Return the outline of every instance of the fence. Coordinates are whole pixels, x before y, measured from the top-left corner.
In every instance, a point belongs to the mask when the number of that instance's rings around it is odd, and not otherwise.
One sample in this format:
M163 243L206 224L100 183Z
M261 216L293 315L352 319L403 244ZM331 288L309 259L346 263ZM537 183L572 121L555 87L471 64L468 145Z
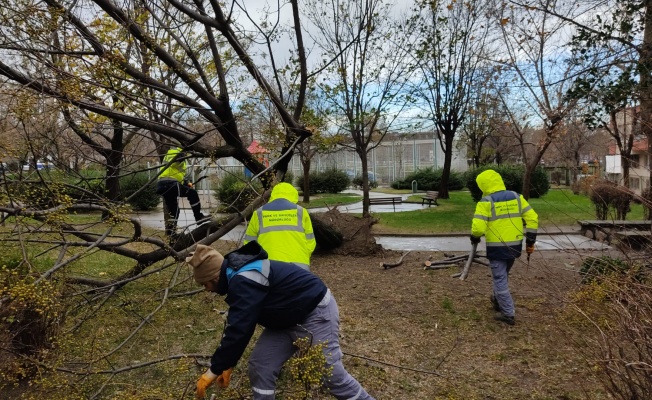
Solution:
M403 178L417 170L429 167L438 168L443 168L444 160L444 154L437 139L410 139L390 141L385 141L371 151L368 158L368 169L375 177L380 186L389 186L392 182ZM311 172L321 172L331 169L346 171L350 176L361 175L362 169L359 158L353 150L346 148L341 148L334 152L325 154L319 154L311 160ZM199 183L198 188L207 190L212 188L228 173L244 173L244 166L232 158L219 159L217 164L208 165L207 160L202 159L192 166L192 179L196 180L201 176L207 175L210 179L204 179ZM453 151L452 169L456 171L466 171L468 167L465 149ZM290 163L288 169L295 177L302 175L303 171L299 156L295 154Z

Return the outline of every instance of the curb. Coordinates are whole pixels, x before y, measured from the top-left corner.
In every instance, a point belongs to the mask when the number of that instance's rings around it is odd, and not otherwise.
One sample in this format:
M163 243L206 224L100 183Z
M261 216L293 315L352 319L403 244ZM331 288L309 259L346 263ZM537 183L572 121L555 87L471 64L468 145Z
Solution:
M423 237L466 237L470 235L470 233L429 233L431 234L423 233L377 233L371 232L371 236L386 237L404 237L408 238ZM557 235L581 235L581 231L577 230L578 231L557 231L553 232L539 231L537 235L546 235L550 236Z

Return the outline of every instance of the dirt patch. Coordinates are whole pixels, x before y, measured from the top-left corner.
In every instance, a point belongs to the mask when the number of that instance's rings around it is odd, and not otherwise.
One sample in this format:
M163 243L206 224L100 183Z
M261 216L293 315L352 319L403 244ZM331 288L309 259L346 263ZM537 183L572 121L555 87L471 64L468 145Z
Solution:
M384 251L382 247L376 243L374 236L371 232L371 228L377 221L370 217L363 218L354 216L347 213L341 213L335 208L327 212L311 214L311 218L319 221L330 228L341 234L343 241L341 245L329 251L330 254L358 257L364 257L382 255Z
M574 251L555 251L535 252L529 264L524 256L517 261L509 279L516 306L516 326L510 326L496 321L489 298L492 282L488 267L474 264L467 279L463 281L450 276L461 270L458 266L440 270L424 270L423 261L447 258L442 252L410 252L399 267L384 270L379 264L396 262L405 253L386 251L375 256L360 258L338 255L317 255L313 257L312 270L325 281L332 291L340 308L342 345L345 365L376 399L566 399L607 398L590 367L590 363L575 351L573 339L561 315L570 294L579 284L578 270L585 255Z

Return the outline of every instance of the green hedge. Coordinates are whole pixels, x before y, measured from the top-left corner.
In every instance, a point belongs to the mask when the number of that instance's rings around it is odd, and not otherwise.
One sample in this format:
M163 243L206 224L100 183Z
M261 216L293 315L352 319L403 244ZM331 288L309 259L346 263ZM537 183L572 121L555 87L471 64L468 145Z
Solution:
M361 174L356 176L351 180L351 184L358 189L361 190L363 189L362 175ZM377 180L373 179L374 180L370 179L368 181L369 188L372 189L377 188L378 186Z
M135 210L144 211L148 211L157 207L161 200L161 196L156 193L156 180L148 185L147 184L150 178L146 172L140 172L132 175L125 176L120 179L120 186L121 190L120 197L123 200L128 198L145 186L147 186L133 197L129 199L129 203Z
M469 190L474 201L479 201L483 196L482 192L479 188L476 182L476 177L485 170L492 169L500 174L504 182L506 189L520 193L522 192L524 171L524 166L518 165L485 165L466 172L464 177L466 182L466 186ZM531 178L530 193L530 198L538 198L545 195L550 190L550 183L547 174L543 168L537 167Z
M351 183L351 181L346 172L335 169L331 169L323 172L313 172L309 174L310 190L310 194L329 193L338 193L347 189ZM295 186L303 187L304 176L302 175L295 180Z
M395 189L412 189L412 181L417 181L417 190L422 191L439 190L443 169L434 169L432 166L427 168L419 169L402 179L395 181L390 186ZM464 176L462 173L455 171L451 171L450 173L448 185L448 190L460 190L464 188Z
M220 212L239 212L243 210L257 198L262 191L262 186L258 180L250 181L245 177L244 173L239 173L235 174L228 174L221 179L218 186L214 191L214 195L220 203L218 208Z

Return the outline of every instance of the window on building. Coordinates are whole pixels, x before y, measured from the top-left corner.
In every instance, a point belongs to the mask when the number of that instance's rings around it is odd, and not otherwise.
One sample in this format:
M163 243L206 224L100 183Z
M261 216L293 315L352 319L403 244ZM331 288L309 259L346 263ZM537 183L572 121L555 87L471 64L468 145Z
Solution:
M639 190L640 188L640 178L636 177L630 177L629 180L629 185L630 189L635 190Z
M640 155L638 154L633 154L629 156L630 162L631 167L636 168L640 167Z

